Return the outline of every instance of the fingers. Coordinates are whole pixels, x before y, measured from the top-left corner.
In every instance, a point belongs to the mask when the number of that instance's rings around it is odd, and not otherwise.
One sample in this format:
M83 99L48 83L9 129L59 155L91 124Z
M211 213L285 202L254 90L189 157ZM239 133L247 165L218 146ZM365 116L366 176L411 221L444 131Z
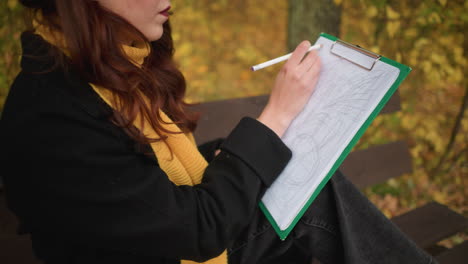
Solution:
M312 86L310 87L315 87L316 82L318 81L318 77L320 73L321 67L321 62L319 57L317 56L314 62L306 72L305 72L303 77L305 82L310 84Z
M311 45L311 43L307 40L302 42L298 45L293 53L285 65L287 67L293 67L301 63L301 62Z
M301 76L309 71L313 66L319 59L317 51L314 50L314 51L309 52L306 56L298 66L298 69L297 69Z
M316 51L312 51L309 55L305 56L311 44L307 41L303 41L296 49L278 74L267 105L258 120L268 126L281 137L293 119L301 112L311 95L319 78L320 67L320 59Z

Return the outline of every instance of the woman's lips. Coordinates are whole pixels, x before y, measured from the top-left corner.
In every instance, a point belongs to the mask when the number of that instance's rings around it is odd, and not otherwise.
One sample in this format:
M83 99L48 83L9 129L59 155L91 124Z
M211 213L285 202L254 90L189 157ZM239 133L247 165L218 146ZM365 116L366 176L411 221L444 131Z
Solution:
M169 11L171 7L172 6L168 6L167 8L160 12L160 14L165 15L163 16L169 17L170 14Z

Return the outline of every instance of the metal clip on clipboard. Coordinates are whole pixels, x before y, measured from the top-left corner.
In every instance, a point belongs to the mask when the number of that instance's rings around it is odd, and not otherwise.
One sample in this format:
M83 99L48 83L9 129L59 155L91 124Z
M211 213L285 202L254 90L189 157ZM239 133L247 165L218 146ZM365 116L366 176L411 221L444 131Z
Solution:
M354 64L366 70L371 71L376 63L382 56L372 52L371 52L360 47L361 46L351 44L340 40L336 40L330 48L330 52L335 55L349 61Z

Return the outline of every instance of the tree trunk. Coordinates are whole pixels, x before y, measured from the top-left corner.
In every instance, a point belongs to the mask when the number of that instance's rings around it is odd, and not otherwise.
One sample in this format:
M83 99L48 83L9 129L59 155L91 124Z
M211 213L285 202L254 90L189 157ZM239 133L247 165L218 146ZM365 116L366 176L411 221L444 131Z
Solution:
M289 0L288 33L288 41L287 45L289 50L291 51L303 40L308 40L313 44L322 32L330 34L339 37L339 30L341 18L341 9L339 6L335 5L333 0Z

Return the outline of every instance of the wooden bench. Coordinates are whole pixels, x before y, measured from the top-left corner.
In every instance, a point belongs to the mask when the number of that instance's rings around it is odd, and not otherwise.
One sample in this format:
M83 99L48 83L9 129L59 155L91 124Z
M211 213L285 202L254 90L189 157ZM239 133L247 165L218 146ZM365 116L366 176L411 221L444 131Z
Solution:
M17 228L17 221L15 216L11 212L7 210L5 202L4 192L0 189L0 263L5 264L37 264L41 263L33 256L30 239L29 240L29 236L24 235L19 237L16 232Z
M432 202L391 219L394 223L414 240L416 244L425 249L439 260L441 264L452 264L465 263L468 258L468 245L467 240L451 249L447 249L436 244L440 241L465 230L468 226L468 220L445 206L435 202ZM351 152L340 168L357 187L362 188L384 182L389 179L397 177L412 170L411 158L406 141L398 141ZM196 105L195 110L200 111L202 115L195 136L199 144L215 138L227 136L242 117L246 116L257 117L267 102L268 96L257 96L253 97L216 101ZM25 236L16 236L16 219L6 209L4 202L4 193L0 192L0 263L17 264L34 264L39 262L33 258L29 238ZM397 92L382 110L381 114L390 113L400 110L400 100Z
M465 263L468 258L468 246L466 241L450 250L436 244L440 241L446 239L459 232L465 231L468 227L468 219L447 207L436 202L431 202L425 205L393 218L391 220L419 246L427 251L443 264L452 264ZM339 168L357 187L362 188L381 183L387 180L412 171L412 164L408 146L404 140L389 143L351 152ZM245 116L258 117L268 100L268 95L225 100L204 103L196 106L195 109L201 112L201 118L197 129L194 134L198 144L214 139L227 136L241 118ZM400 110L400 98L397 91L382 110L380 114L392 113Z

